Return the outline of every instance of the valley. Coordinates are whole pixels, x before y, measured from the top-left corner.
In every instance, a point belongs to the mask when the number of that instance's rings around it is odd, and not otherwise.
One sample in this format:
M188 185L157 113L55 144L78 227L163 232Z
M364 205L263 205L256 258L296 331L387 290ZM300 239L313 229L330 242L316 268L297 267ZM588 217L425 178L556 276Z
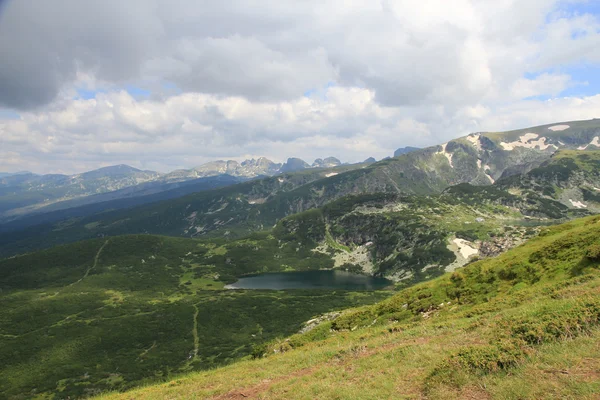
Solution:
M215 278L242 274L242 270L228 270L221 266L200 264L199 256L212 250L194 240L151 236L126 236L87 241L0 261L0 280L2 284L0 318L0 398L47 396L61 398L85 397L109 390L122 390L148 382L163 380L190 371L214 368L251 355L254 350L270 340L286 337L298 331L304 322L320 314L360 305L371 304L390 296L390 292L329 290L264 291L223 290L224 283Z
M346 398L364 399L387 398L424 398L437 399L460 398L565 398L596 399L599 391L600 354L598 347L600 336L600 256L600 217L592 216L543 230L538 237L496 258L473 263L451 274L406 289L375 305L347 310L332 319L325 319L308 332L296 334L283 341L273 341L262 348L261 359L244 361L216 370L179 376L159 385L152 385L122 394L116 393L104 395L99 399L178 399L195 398L218 399L263 398L267 399Z

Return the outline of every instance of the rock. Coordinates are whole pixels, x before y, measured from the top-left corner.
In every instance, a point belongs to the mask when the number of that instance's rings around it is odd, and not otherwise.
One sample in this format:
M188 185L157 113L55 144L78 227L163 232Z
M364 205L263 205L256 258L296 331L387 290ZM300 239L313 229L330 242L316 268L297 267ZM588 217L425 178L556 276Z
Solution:
M342 312L331 312L319 316L309 320L305 323L303 328L298 332L301 334L306 333L314 329L323 322L330 321L338 317Z

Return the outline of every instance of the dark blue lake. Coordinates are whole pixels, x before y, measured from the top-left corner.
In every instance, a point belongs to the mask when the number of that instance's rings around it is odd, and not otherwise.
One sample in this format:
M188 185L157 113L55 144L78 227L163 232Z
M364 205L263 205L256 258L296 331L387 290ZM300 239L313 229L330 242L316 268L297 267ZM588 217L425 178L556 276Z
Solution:
M254 275L241 278L234 283L226 286L227 288L236 289L271 289L275 290L292 289L329 289L352 290L375 290L382 289L394 283L384 278L355 274L350 272L335 270L314 270L312 271L303 271L276 273L267 273Z

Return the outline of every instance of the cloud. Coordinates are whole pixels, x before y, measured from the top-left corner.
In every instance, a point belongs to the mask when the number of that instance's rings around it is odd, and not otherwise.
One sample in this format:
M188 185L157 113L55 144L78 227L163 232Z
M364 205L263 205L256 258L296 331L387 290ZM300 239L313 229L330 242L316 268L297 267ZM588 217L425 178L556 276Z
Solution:
M21 119L0 118L0 145L12 161L21 160L24 168L58 171L79 170L119 162L163 170L190 166L211 159L262 155L280 159L292 156L311 158L333 155L349 161L390 155L396 147L407 145L431 145L471 131L529 126L561 115L594 117L590 106L596 98L560 99L561 92L578 83L564 69L577 64L597 65L600 61L600 22L597 16L578 11L577 1L545 0L457 0L450 3L445 0L308 0L300 2L261 0L192 1L188 0L62 0L51 2L8 0L0 15L0 107L19 112ZM535 99L543 97L559 98L554 103L581 108L554 113L557 106ZM151 93L143 98L132 98L124 89L132 86ZM78 91L90 94L96 98L78 99ZM0 159L0 169L11 165Z
M523 100L500 107L492 114L485 106L465 106L454 112L432 105L427 112L422 107L414 109L385 106L378 103L372 90L356 88L329 87L324 93L325 97L301 98L287 102L266 102L250 101L242 97L227 97L195 93L184 93L160 100L135 99L125 91L102 92L94 99L73 99L57 108L44 111L23 112L19 119L0 120L0 146L7 154L0 159L0 170L28 169L39 172L66 172L81 171L112 164L127 163L138 167L165 171L197 165L213 159L242 159L267 155L276 161L283 161L293 155L310 161L318 157L335 156L345 161L356 162L373 156L379 159L391 155L395 148L408 145L423 146L437 144L473 131L508 129L563 120L595 118L600 105L600 95L584 98L569 98L546 101ZM429 116L428 122L420 121L425 111Z
M290 100L309 90L321 87L332 80L342 85L371 88L380 103L399 106L427 103L465 103L479 100L495 90L502 91L506 81L521 78L525 68L542 70L558 63L582 59L598 61L598 19L589 15L569 15L560 11L558 0L502 1L455 0L450 7L446 0L356 0L350 3L341 0L289 2L271 0L210 2L151 0L118 1L66 0L39 3L32 0L8 1L0 19L0 50L4 60L0 65L0 105L23 109L45 105L56 97L65 86L74 83L80 73L92 74L98 79L114 84L140 81L151 82L170 81L183 91L245 97L252 100Z

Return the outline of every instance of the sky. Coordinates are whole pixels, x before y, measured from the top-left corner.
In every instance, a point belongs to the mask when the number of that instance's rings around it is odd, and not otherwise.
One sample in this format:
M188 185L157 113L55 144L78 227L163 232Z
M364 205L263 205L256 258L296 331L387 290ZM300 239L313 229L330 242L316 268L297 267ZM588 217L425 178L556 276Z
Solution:
M600 0L307 0L127 0L0 0L0 172L27 170L39 173L76 173L118 163L162 172L193 167L215 159L242 159L264 156L278 162L296 156L311 162L318 157L336 156L346 163L390 156L397 147L435 145L472 132L506 130L557 122L600 117Z

